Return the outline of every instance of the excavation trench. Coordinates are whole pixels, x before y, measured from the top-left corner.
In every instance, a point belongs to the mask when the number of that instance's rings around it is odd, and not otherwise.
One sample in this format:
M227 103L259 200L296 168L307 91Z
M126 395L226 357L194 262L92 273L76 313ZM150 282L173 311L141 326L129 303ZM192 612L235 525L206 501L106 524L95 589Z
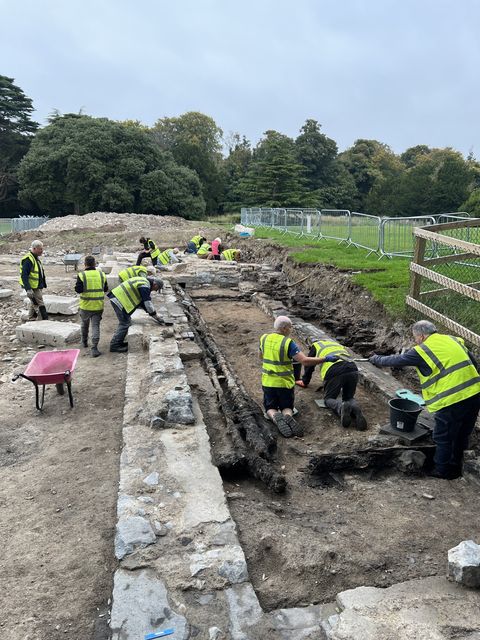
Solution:
M318 390L318 373L310 388L296 392L298 419L306 431L303 438L283 439L261 415L262 396L258 352L258 336L271 330L272 319L244 293L232 288L204 288L188 290L183 295L190 321L205 354L203 361L193 360L185 363L189 382L202 410L212 444L212 458L221 471L229 504L248 563L250 578L265 610L333 601L338 592L358 586L386 586L417 577L444 574L445 550L464 539L479 536L480 528L475 508L477 488L462 480L446 484L421 475L404 474L391 464L390 454L372 464L354 463L318 472L314 460L347 451L353 453L379 449L377 437L379 426L389 421L386 400L363 384L358 387L357 396L365 411L369 426L365 433L343 428L329 410L317 408L314 400L323 396ZM429 456L431 448L427 440L423 449ZM296 336L304 350L306 345Z

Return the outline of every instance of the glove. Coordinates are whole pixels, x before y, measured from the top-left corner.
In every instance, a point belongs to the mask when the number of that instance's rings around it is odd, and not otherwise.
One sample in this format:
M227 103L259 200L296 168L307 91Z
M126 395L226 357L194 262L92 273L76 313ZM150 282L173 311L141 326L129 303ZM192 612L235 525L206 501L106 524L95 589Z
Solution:
M148 314L152 317L156 318L157 316L157 312L155 311L151 312Z
M332 363L337 361L341 359L338 356L334 355L328 355L324 358L324 362L328 362Z
M379 356L376 354L374 354L368 358L368 362L374 365L375 366L380 366L377 364Z
M26 293L27 297L33 302L35 300L35 296L34 295L33 290L29 289L31 290L27 290Z

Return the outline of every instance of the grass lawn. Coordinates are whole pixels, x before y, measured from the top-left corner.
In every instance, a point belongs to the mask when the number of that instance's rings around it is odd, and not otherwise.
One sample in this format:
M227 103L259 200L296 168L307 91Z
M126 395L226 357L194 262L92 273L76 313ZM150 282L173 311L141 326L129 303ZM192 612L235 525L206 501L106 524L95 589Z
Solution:
M9 222L5 223L0 221L0 234L10 233L11 231L11 223Z
M374 254L367 257L368 251L350 246L341 245L335 240L309 240L304 237L291 236L271 229L257 228L255 232L255 237L273 240L283 246L292 247L292 258L301 263L320 263L332 265L357 272L352 275L353 281L363 287L394 316L408 316L409 310L405 304L410 279L408 259L400 258L378 260L378 256Z

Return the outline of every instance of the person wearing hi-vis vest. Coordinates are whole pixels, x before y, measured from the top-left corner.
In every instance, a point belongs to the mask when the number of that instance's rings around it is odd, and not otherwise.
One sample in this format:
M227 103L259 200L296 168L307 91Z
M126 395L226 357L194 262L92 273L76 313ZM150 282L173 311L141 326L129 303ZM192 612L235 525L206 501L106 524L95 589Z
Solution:
M210 243L206 242L201 245L197 252L197 257L201 259L210 259L212 249Z
M179 252L178 248L169 248L159 253L158 258L158 262L157 269L159 265L160 266L167 266L172 263L181 262L177 256Z
M131 278L123 282L118 286L111 290L107 295L111 303L118 320L118 325L110 343L110 351L122 353L128 351L128 344L124 341L131 323L131 316L137 308L143 308L157 323L163 323L158 317L155 309L151 300L151 291L160 291L163 287L163 283L161 279L156 277L140 277Z
M156 271L152 267L148 268L142 265L128 267L124 269L118 273L119 280L122 282L131 278L140 276L145 277L149 274L149 269L152 269L152 273Z
M238 261L240 258L241 253L240 250L236 249L227 249L221 252L220 258L221 260L230 261Z
M312 343L308 356L313 357L321 357L325 359L319 370L320 376L324 383L324 404L340 417L342 427L348 427L353 423L358 430L364 430L368 427L365 418L358 403L354 397L359 378L358 369L347 349L334 340L327 339L323 340L317 340ZM302 378L296 380L296 385L305 389L310 383L315 367L306 366ZM295 370L296 377L300 378ZM341 400L337 398L341 395Z
M206 238L200 235L195 235L187 244L187 246L184 252L185 254L190 253L197 253L200 248L205 241L206 243Z
M147 237L142 236L139 241L143 246L143 251L138 254L136 266L141 265L143 259L150 257L153 265L155 266L157 263L158 256L160 252L154 241Z
M43 243L39 240L34 240L31 245L29 252L22 257L20 265L20 284L25 290L30 302L28 321L36 320L39 311L42 320L49 320L43 298L42 290L47 287L45 275L42 263L40 257L43 252Z
M433 433L433 439L436 445L433 469L428 473L434 477L452 480L462 475L463 453L468 448L469 438L474 428L480 408L480 380L477 363L471 352L465 347L463 339L438 333L434 324L426 320L421 320L413 325L412 330L416 346L400 355L382 356L374 354L368 360L377 367L399 367L416 366L426 410L434 414L435 421Z
M289 336L292 330L292 321L286 316L278 316L275 320L273 333L262 335L260 339L260 357L262 361L262 386L264 398L264 406L267 417L272 420L283 437L303 436L303 429L293 417L295 384L293 361L298 362L306 366L314 366L323 362L323 358L307 357Z
M104 273L96 268L96 261L94 256L86 256L84 260L85 270L78 274L75 286L75 291L80 295L79 312L81 320L81 338L83 347L88 349L88 338L90 324L92 328L91 345L91 353L92 357L99 357L101 353L98 349L98 345L100 337L100 323L102 318L104 307L104 295L108 290L106 278Z

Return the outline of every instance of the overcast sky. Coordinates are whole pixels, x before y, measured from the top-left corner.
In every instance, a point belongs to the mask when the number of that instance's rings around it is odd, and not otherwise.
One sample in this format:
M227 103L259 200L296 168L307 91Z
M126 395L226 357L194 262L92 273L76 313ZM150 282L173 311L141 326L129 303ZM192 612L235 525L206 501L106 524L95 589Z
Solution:
M63 113L83 111L88 114L116 119L137 119L151 126L159 117L176 116L193 109L211 115L224 132L237 131L256 143L264 131L271 128L295 137L307 117L320 121L324 133L336 140L342 150L359 138L374 138L391 146L397 153L419 143L438 147L451 146L466 154L471 150L480 159L479 99L480 95L480 2L476 0L14 0L0 0L0 74L11 77L34 102L36 119L43 124L53 108Z

